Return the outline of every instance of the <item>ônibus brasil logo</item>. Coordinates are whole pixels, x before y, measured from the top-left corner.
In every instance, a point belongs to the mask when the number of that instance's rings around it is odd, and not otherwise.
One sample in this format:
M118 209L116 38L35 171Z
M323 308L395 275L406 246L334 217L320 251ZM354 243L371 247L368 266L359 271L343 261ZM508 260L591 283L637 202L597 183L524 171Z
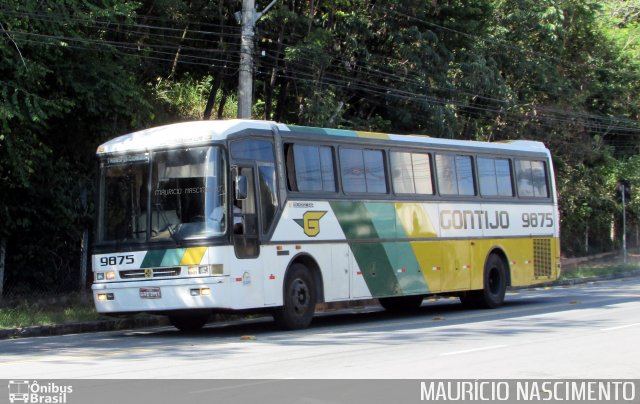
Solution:
M9 403L50 404L63 404L67 403L68 395L74 391L71 385L62 385L50 382L41 385L38 381L20 380L10 380L8 385L9 399Z

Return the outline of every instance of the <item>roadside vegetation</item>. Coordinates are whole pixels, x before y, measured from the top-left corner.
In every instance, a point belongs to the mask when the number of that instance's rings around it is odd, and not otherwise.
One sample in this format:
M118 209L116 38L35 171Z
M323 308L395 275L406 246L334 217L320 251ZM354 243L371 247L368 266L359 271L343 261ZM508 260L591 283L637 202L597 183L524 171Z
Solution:
M620 263L611 265L602 264L590 266L583 266L561 272L560 280L561 280L596 277L621 274L635 271L640 273L640 267L636 264L630 263L624 264Z
M622 208L616 197L617 182L624 177L631 185L632 193L627 208L628 247L640 243L640 0L414 0L364 1L327 0L323 1L280 1L256 23L253 117L286 123L461 139L500 141L524 139L544 141L553 154L559 197L563 256L571 257L620 249ZM37 298L48 293L65 294L88 287L80 282L81 240L93 230L96 147L111 137L143 128L192 119L228 119L236 116L241 30L234 17L240 2L169 0L3 0L0 5L0 294Z
M45 326L59 324L103 320L109 318L101 315L96 312L90 297L83 297L79 295L72 294L33 301L27 299L23 299L4 302L0 309L0 329L5 328L16 328L32 326Z

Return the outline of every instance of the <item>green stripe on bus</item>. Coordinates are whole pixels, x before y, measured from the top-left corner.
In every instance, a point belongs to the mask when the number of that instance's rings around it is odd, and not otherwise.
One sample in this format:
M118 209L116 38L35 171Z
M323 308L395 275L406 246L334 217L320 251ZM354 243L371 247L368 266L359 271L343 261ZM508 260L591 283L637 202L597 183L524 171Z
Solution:
M176 249L167 250L161 262L160 266L175 266L180 265L181 260L186 250L187 249L182 248Z
M157 267L161 266L162 261L167 250L149 250L142 261L141 268Z
M387 243L382 243L393 268L402 294L408 295L411 294L419 294L428 293L429 289L421 270L413 249L409 242L389 242Z
M350 243L350 247L359 266L368 288L373 297L380 297L397 295L402 294L401 289L392 267L388 259L387 253L382 243Z
M327 128L307 127L291 125L286 126L293 132L312 134L327 135L341 136L352 137L358 137L358 135L355 131L337 129Z
M399 283L387 252L382 243L374 241L380 239L372 220L372 215L363 202L347 202L337 201L330 204L348 241L355 241L349 243L352 252L371 294L376 297L397 295L402 293ZM363 240L368 240L361 243L356 241Z
M413 250L409 242L385 242L383 245L390 263L392 269L399 283L400 289L402 294L428 293L428 287L420 270L420 266ZM374 203L364 203L367 210L378 235L382 239L407 239L407 235L396 213L395 203L382 202Z
M364 206L368 212L372 223L380 239L406 239L406 234L403 227L397 223L395 204L386 202L379 203L364 203Z

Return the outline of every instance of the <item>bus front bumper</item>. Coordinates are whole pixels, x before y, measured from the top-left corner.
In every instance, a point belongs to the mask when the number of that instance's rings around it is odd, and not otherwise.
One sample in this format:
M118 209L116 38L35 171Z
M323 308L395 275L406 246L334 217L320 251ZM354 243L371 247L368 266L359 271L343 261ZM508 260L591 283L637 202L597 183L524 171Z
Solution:
M231 308L229 304L228 287L229 277L209 277L194 279L176 279L150 282L146 281L95 283L92 286L93 295L96 311L102 313L149 312L161 312L173 310L218 308L223 309Z

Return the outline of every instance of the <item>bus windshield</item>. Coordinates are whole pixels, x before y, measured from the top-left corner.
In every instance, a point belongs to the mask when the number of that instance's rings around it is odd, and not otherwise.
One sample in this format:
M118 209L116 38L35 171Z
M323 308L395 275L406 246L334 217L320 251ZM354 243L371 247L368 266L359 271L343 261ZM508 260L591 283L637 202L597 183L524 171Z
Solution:
M227 229L225 214L227 210L226 185L226 173L224 155L219 147L208 146L176 149L158 152L105 158L101 163L101 171L98 242L110 242L180 241L213 237L224 235Z

